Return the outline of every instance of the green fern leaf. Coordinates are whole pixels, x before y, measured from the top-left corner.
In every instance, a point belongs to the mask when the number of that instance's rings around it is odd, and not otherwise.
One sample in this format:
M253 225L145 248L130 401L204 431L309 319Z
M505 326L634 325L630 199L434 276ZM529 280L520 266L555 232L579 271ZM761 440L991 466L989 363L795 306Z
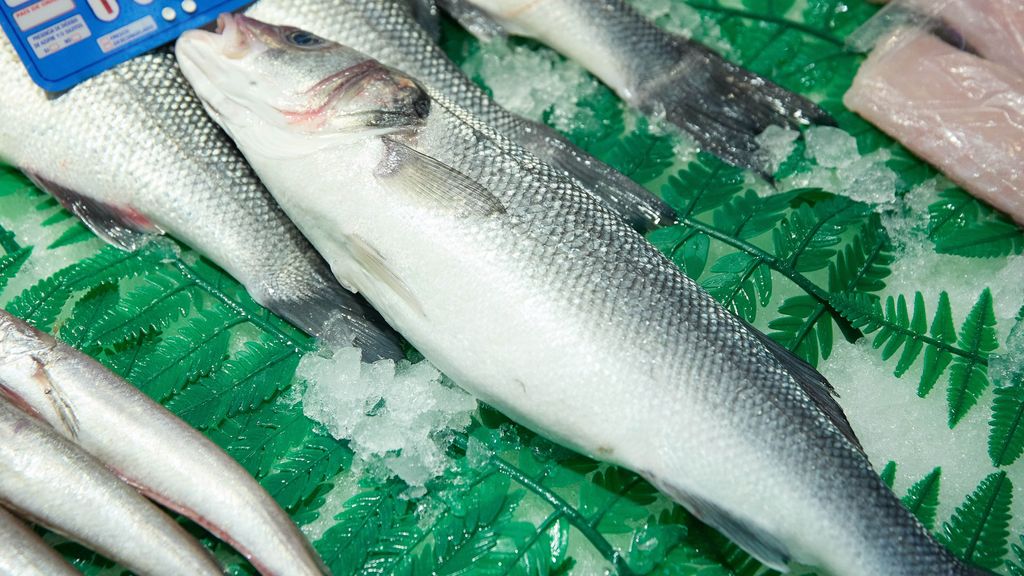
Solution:
M228 361L224 369L210 377L201 379L184 390L168 402L167 406L192 426L203 430L216 425L225 418L254 408L288 386L299 360L299 355L293 348L280 342L246 342L242 350Z
M1002 564L1002 558L1007 554L1007 543L1009 535L1010 508L1012 500L1012 484L1005 471L1000 471L987 476L956 510L950 520L943 525L943 531L939 536L940 541L958 557L966 562L993 570Z
M996 388L995 397L992 408L992 415L989 423L990 431L988 442L988 452L994 467L1007 466L1015 462L1024 452L1024 382L1017 382L1013 385Z
M771 270L760 260L744 252L735 252L719 259L711 268L712 275L702 281L702 286L714 297L727 308L732 310L741 317L750 322L755 320L758 307L766 307L771 299L773 286Z
M68 246L82 242L87 241L96 237L82 222L76 222L69 227L55 240L46 247L50 250Z
M851 224L865 219L871 212L870 206L846 198L833 196L812 205L806 203L800 204L782 223L780 227L773 230L773 240L776 256L785 260L798 272L804 273L811 272L825 268L836 253L835 246L841 242L841 236ZM815 190L805 190L800 193L805 196L812 196Z
M67 288L65 276L58 273L42 280L27 288L7 304L7 309L11 314L20 318L42 331L47 332L51 331L58 315L72 296L72 292Z
M987 363L980 361L999 347L995 330L996 320L990 291L986 289L982 293L961 327L958 341L960 348L971 353L970 357L958 356L954 358L950 373L950 381L947 397L949 408L949 426L954 428L975 404L980 396L989 385Z
M179 276L161 272L146 276L144 284L124 296L116 307L107 311L97 322L92 334L97 343L106 346L114 345L134 338L142 334L148 334L161 330L187 313L193 304L195 296L192 285L184 282Z
M260 483L275 500L287 511L296 512L305 499L316 487L332 478L351 463L352 453L346 445L337 440L310 431L300 444L278 455L276 461L267 475L260 479ZM303 510L308 518L309 509Z
M951 188L939 193L940 199L929 207L929 236L934 243L937 252L962 256L988 258L1003 257L1024 252L1024 234L1009 218L983 203L959 188Z
M894 485L895 477L897 469L897 465L895 461L889 461L879 474L882 481L891 489Z
M215 429L209 431L210 437L221 446L256 478L261 478L267 475L277 461L278 456L301 446L310 432L312 424L296 407L281 403L267 403L251 413L240 414L226 420Z
M919 397L923 398L927 396L951 362L953 357L949 350L931 346L926 349L924 356L923 370L917 393ZM956 342L956 334L953 322L951 307L947 292L942 291L939 300L931 326L930 335L935 341L949 345Z
M939 499L941 468L937 467L910 488L906 496L902 497L902 502L921 522L930 531L934 527Z
M334 518L336 522L314 545L334 575L356 574L366 561L372 545L378 540L380 533L390 527L398 513L396 509L400 501L392 489L375 489L355 495L345 502L343 511Z
M710 240L705 234L680 226L672 226L652 231L648 236L648 240L656 247L664 253L688 276L694 279L698 279L706 267L710 244Z
M647 574L664 561L671 550L678 545L687 532L685 526L677 524L660 524L652 517L638 529L634 530L627 555L630 567L640 574Z
M1007 560L1006 565L1007 574L1010 576L1024 576L1024 535L1019 538L1019 544L1015 543L1011 545L1011 549L1015 557L1015 561Z
M84 295L75 305L69 318L60 328L58 334L59 338L69 345L78 348L83 348L84 344L91 343L93 332L100 318L116 305L120 299L117 284L104 283L93 288ZM99 351L97 346L95 351Z
M231 336L230 329L243 321L232 312L221 308L199 311L197 316L192 317L172 335L165 338L142 358L132 372L126 376L139 388L155 399L162 402L199 378L207 376L222 365L226 359Z
M4 289L12 278L16 275L23 265L28 259L32 252L32 247L18 248L0 258L0 292Z
M676 154L674 140L663 134L653 134L646 119L641 118L636 129L624 137L616 139L611 149L601 153L602 157L607 158L610 165L637 182L644 183L653 181L663 174L674 162Z
M833 344L833 327L830 317L826 314L826 310L817 300L807 295L800 295L785 300L779 309L779 317L769 322L769 328L775 330L769 336L815 367L820 358L826 359L830 356Z
M683 218L694 216L713 210L725 204L733 197L746 189L744 170L729 165L709 154L701 152L695 160L669 178L662 190L663 197L677 212Z

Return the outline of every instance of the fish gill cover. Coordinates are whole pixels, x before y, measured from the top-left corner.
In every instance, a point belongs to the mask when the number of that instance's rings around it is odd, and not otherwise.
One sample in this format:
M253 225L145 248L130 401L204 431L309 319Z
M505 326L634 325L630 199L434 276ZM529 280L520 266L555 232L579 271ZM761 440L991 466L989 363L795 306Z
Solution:
M823 371L831 379L875 466L906 504L958 557L1005 574L1024 576L1024 500L1019 493L1024 447L1024 301L1024 234L1007 219L957 188L877 130L844 109L840 101L863 57L843 51L843 39L876 10L859 0L637 0L636 5L663 25L688 32L757 72L823 103L846 133L816 133L805 140L778 133L763 135L776 171L777 190L703 153L695 153L690 143L627 111L612 93L558 55L531 42L518 40L482 47L450 22L444 26L444 48L507 106L567 131L576 143L660 194L680 212L679 224L651 232L650 240L726 306ZM450 460L441 475L413 488L378 468L359 464L351 446L303 414L303 393L310 384L295 375L303 355L313 353L314 342L254 303L234 280L184 247L167 240L128 254L104 245L14 169L0 167L0 301L12 312L97 358L212 438L248 469L303 529L335 574L648 574L751 575L769 572L719 534L699 523L634 474L569 452L529 432L484 405L473 411L470 427L439 436ZM117 565L48 532L44 537L86 574L118 574ZM236 552L187 521L182 522L237 575L254 571ZM387 407L379 402L367 409L367 418ZM523 92L540 77L551 82Z

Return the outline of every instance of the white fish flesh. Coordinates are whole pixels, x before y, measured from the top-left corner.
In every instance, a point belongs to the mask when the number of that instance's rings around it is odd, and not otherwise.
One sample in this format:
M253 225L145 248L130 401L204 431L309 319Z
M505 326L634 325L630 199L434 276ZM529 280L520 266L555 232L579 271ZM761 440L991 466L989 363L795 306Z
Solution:
M878 45L861 67L844 99L844 104L932 164L969 192L1005 212L1024 226L1024 77L1013 70L960 50L927 33L906 31L891 36Z

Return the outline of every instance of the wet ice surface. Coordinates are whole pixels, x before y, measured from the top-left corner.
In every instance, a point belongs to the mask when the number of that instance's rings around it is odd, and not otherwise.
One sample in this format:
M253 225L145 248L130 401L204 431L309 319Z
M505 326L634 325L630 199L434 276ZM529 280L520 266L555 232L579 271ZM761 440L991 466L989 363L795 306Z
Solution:
M411 496L422 494L424 484L444 471L450 460L445 453L452 432L466 429L477 406L476 400L458 388L443 382L440 372L425 360L414 364L404 361L397 364L390 360L383 360L370 364L361 363L359 349L343 348L326 357L322 354L307 354L301 361L296 376L297 381L306 380L308 384L303 400L303 411L306 416L324 425L334 438L349 440L356 457L355 469L380 477L398 476L412 488Z
M566 60L550 49L534 50L502 39L498 39L481 45L481 49L461 64L464 72L472 78L481 80L491 89L494 99L508 110L536 121L546 120L559 130L568 130L574 126L581 111L576 103L589 95L599 87L598 82L576 63Z
M819 188L847 196L858 201L879 205L891 204L895 200L898 181L898 175L885 164L891 158L888 150L880 149L865 155L859 153L855 138L841 129L827 126L810 127L804 133L805 147L804 156L815 163L809 170L793 175L779 182L778 188L782 191L804 188ZM794 152L797 133L773 126L757 137L764 156L771 166L775 169Z

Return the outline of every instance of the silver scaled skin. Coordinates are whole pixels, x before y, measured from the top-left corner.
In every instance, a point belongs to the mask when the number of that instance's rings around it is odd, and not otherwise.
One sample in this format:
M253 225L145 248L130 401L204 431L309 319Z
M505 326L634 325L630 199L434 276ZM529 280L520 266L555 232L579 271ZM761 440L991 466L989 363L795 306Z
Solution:
M0 576L79 576L80 574L53 549L43 541L41 537L4 508L0 506Z
M6 38L0 38L0 159L21 168L106 240L130 250L146 240L146 233L168 232L207 257L240 281L257 301L312 335L354 339L367 360L404 357L395 334L364 301L341 289L323 261L276 204L231 141L208 117L179 71L172 53L164 50L142 55L98 76L57 97L50 97L32 83Z
M0 503L17 510L23 515L98 552L140 575L159 576L178 576L182 574L201 576L218 576L223 572L206 550L177 523L93 458L38 419L20 410L8 400L0 397Z
M63 436L81 447L150 498L191 518L238 549L264 576L318 576L323 573L322 563L305 538L275 501L239 464L207 438L96 361L0 309L0 393L31 409Z
M194 30L179 38L176 49L182 69L215 119L231 134L273 194L347 285L363 294L427 358L467 390L519 422L577 451L634 470L774 569L786 570L791 560L849 576L957 576L981 573L960 563L931 538L873 471L822 376L725 310L642 237L591 196L442 95L356 51L291 28L270 26L244 17L221 16L222 34Z
M543 160L570 175L581 186L605 202L610 209L639 231L643 232L675 222L675 212L657 197L627 177L576 147L549 127L512 114L496 103L453 63L418 22L416 13L407 0L261 0L246 12L256 18L275 24L295 26L361 51L388 65L404 71L425 84L434 88Z
M814 124L834 125L835 121L815 103L725 59L696 41L669 33L642 16L625 0L438 0L460 20L468 13L477 18L493 18L499 30L539 40L578 62L609 86L626 102L648 115L661 116L690 134L701 147L735 165L759 171L767 178L756 137L771 125L794 128Z

